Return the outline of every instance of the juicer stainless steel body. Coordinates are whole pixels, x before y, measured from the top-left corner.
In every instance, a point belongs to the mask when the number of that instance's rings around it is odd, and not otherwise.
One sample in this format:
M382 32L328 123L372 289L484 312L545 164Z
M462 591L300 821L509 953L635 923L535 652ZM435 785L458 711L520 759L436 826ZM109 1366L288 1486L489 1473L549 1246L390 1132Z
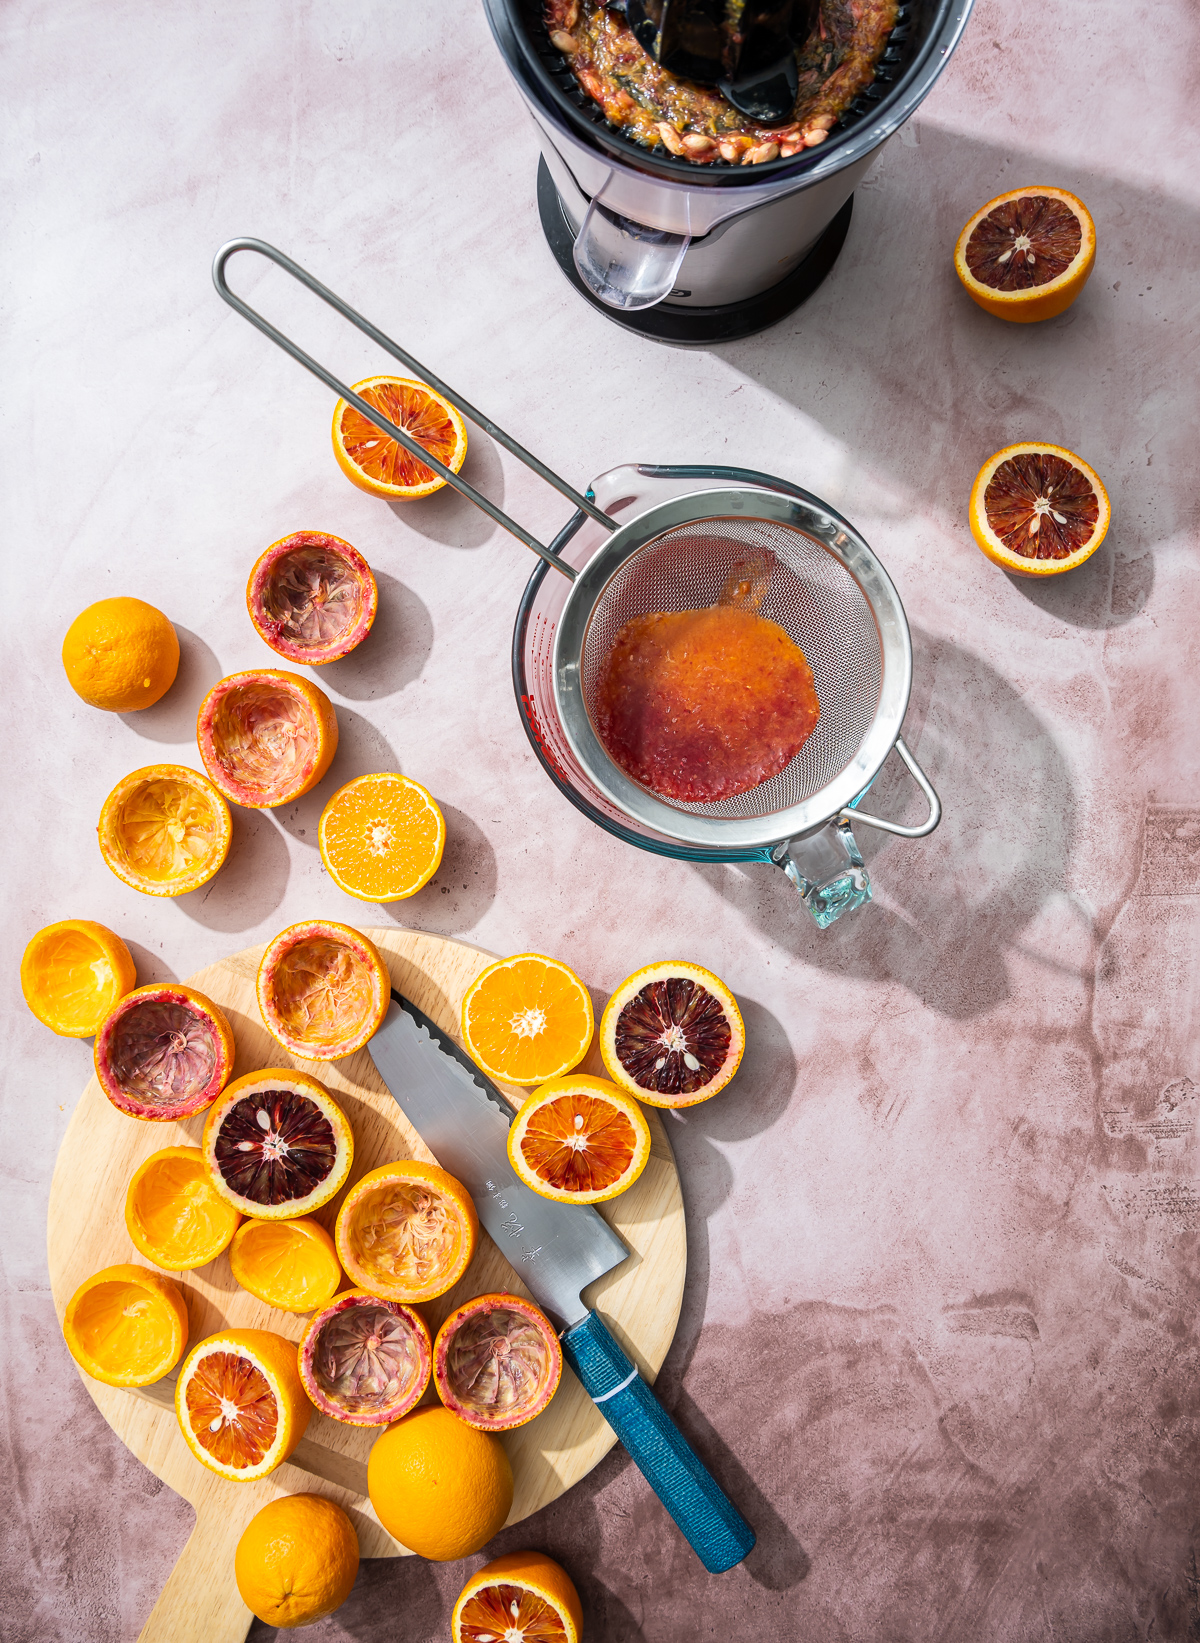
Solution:
M788 280L828 229L885 143L927 95L964 29L973 0L905 0L894 36L874 83L820 147L757 166L700 165L644 148L609 126L596 106L560 71L540 20L540 0L483 0L492 32L536 127L543 156L574 243L574 267L588 293L616 315L629 315L661 304L682 314L748 302Z

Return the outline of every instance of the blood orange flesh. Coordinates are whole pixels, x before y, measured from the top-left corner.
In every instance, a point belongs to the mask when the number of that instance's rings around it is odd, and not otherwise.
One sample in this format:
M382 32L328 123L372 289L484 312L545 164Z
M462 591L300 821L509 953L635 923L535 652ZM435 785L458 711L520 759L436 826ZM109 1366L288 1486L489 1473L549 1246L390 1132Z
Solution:
M300 1374L306 1390L318 1410L334 1419L359 1426L382 1426L400 1418L418 1403L429 1381L432 1355L430 1336L419 1314L401 1303L377 1298L362 1291L351 1291L341 1295L312 1320L300 1347Z
M236 1353L216 1350L202 1356L186 1386L185 1399L189 1423L198 1442L218 1463L239 1468L257 1467L274 1444L279 1421L278 1403L266 1377L249 1359Z
M718 976L700 966L682 961L665 961L644 967L618 986L604 1009L599 1036L601 1052L608 1074L622 1089L654 1105L670 1107L690 1105L708 1098L724 1087L738 1068L745 1041L743 1022L734 997Z
M1092 537L1100 514L1099 500L1088 476L1062 457L1050 452L1032 452L1012 456L1000 464L984 491L984 510L991 529L1010 551L1028 559L1066 559L1079 551Z
M526 1160L535 1172L556 1189L571 1192L589 1192L602 1190L621 1178L628 1168L636 1148L636 1132L627 1116L611 1105L585 1093L571 1094L546 1102L528 1124L521 1148ZM587 1139L584 1147L577 1146L581 1137Z
M395 426L401 428L444 465L453 468L464 442L461 426L437 397L421 384L412 380L382 378L356 387L356 393ZM349 404L340 403L336 436L349 462L368 481L389 488L405 489L443 484L441 477Z
M332 1126L319 1107L306 1096L293 1091L265 1090L241 1100L224 1120L214 1151L224 1180L238 1194L260 1205L278 1205L306 1195L332 1172L337 1147Z
M996 291L1020 291L1043 285L1063 274L1079 254L1083 237L1079 218L1064 201L1051 195L1030 194L1003 201L977 224L966 243L965 260L973 277Z
M499 1431L521 1426L545 1409L561 1379L562 1355L554 1328L539 1308L517 1296L505 1293L482 1296L457 1309L443 1324L434 1346L434 1376L443 1404L470 1424L484 1430Z
M188 988L144 988L122 1000L100 1029L94 1052L99 1081L113 1104L133 1117L160 1121L186 1118L210 1105L224 1085L232 1066L232 1036L222 1014L214 1004Z
M534 1643L570 1643L570 1638L555 1607L537 1593L521 1586L498 1583L474 1592L466 1601L458 1618L458 1637L465 1643L500 1643L511 1637Z

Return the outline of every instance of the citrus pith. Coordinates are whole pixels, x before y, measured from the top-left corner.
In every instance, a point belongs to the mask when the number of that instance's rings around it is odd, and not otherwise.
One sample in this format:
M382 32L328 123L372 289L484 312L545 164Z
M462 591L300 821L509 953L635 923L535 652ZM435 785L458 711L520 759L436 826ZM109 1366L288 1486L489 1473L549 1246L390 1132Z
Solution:
M1085 205L1077 196L1059 188L1041 186L1009 191L989 201L975 213L962 230L954 254L956 273L973 300L992 315L1021 323L1041 321L1061 313L1076 299L1091 273L1096 253L1095 225Z
M310 791L325 776L338 746L338 726L333 706L325 692L301 675L282 669L258 669L227 676L212 688L202 702L197 719L197 744L210 779L227 800L248 808L271 808L292 802Z
M447 481L342 398L335 407L332 432L334 453L341 471L359 488L377 497L417 498L441 489ZM420 381L378 375L353 385L354 392L456 474L461 469L467 453L467 434L462 418L451 404Z
M374 944L353 927L333 921L306 921L285 929L267 946L256 979L257 1000L264 1024L285 1049L303 1059L326 1061L350 1055L365 1045L382 1022L390 1001L390 976Z
M320 854L329 874L345 892L366 901L381 902L411 897L432 878L441 863L446 837L444 816L430 793L421 785L397 772L362 775L339 789L327 803L319 821L318 838Z
M201 887L217 873L227 858L231 839L231 816L224 798L212 782L200 773L180 765L159 764L140 768L122 779L104 801L98 824L99 846L106 864L123 883L147 895L174 897Z
M300 1375L309 1398L320 1412L343 1423L361 1427L383 1427L402 1417L420 1401L430 1381L433 1342L423 1317L412 1306L355 1289L340 1293L312 1318L299 1345L298 1360Z
M248 582L246 600L251 621L266 644L293 664L321 666L344 657L367 637L378 608L378 588L367 561L343 539L320 532L302 530L271 545L255 563Z
M485 1431L512 1430L529 1422L545 1409L558 1389L562 1371L562 1352L555 1329L543 1312L527 1299L501 1291L479 1296L450 1312L439 1330L433 1348L433 1375L442 1404L466 1423Z
M478 1216L466 1187L439 1167L419 1160L402 1160L371 1170L349 1189L338 1213L334 1237L342 1266L355 1285L379 1297L418 1304L441 1296L463 1276L473 1256L478 1235Z
M234 1065L235 1047L232 1031L222 1009L204 994L182 983L151 984L126 994L108 1014L97 1032L94 1050L95 1075L111 1103L129 1116L146 1121L180 1121L208 1108L226 1084Z
M546 1082L528 1096L508 1129L508 1158L521 1180L540 1195L562 1203L592 1204L613 1198L633 1184L649 1160L651 1141L648 1124L636 1101L610 1081L576 1073Z
M1105 536L1111 517L1109 499L1100 478L1088 464L1064 447L1039 443L1022 443L1006 447L988 459L975 479L969 502L969 522L974 539L985 556L1012 574L1034 577L1054 576L1077 567L1093 555Z

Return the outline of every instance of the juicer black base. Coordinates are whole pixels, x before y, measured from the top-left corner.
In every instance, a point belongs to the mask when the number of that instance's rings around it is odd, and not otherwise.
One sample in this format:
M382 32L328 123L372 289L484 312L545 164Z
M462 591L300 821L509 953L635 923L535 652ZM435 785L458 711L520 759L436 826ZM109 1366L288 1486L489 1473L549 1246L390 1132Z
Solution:
M574 234L566 218L544 158L538 159L537 198L543 232L555 258L570 284L594 309L619 326L642 335L677 346L699 346L746 337L773 326L809 298L831 270L844 244L852 215L853 197L849 198L802 261L780 283L742 302L712 307L682 307L661 303L651 308L626 312L602 304L580 279L572 257Z

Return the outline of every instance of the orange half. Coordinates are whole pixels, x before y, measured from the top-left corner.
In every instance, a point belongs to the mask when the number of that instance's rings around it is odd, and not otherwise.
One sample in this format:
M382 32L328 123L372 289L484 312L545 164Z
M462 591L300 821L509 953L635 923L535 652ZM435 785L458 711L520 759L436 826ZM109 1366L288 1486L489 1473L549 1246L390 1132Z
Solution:
M340 469L359 488L375 496L413 498L427 495L443 487L447 481L342 398L335 408L332 431L334 453ZM465 459L468 441L462 417L447 400L419 381L378 375L355 384L353 391L454 473L459 472Z
M445 818L427 789L397 772L362 775L344 786L331 797L319 819L318 842L322 861L333 880L347 893L366 901L381 902L411 897L432 878L441 863L446 837Z
M1111 517L1109 498L1096 472L1073 452L1055 445L1032 442L1009 445L989 458L975 479L969 502L969 524L976 542L985 556L1012 574L1034 577L1055 576L1079 566L1095 552L1105 536Z
M401 1160L372 1170L348 1190L337 1218L335 1233L337 1252L346 1273L356 1286L385 1299L418 1304L441 1296L463 1276L471 1262L478 1236L478 1218L467 1188L439 1167L416 1160Z
M174 897L201 887L217 873L227 858L232 834L231 814L223 796L203 774L181 765L159 764L138 769L119 782L104 802L98 824L99 846L106 864L123 883L147 895Z
M465 1584L455 1604L451 1620L452 1643L500 1643L508 1637L519 1638L524 1643L580 1643L583 1629L582 1605L573 1582L560 1565L538 1551L516 1551L496 1559L475 1572Z
M989 201L974 214L960 234L954 253L956 273L973 300L992 315L1022 323L1041 321L1063 312L1076 299L1091 273L1096 253L1095 223L1083 202L1075 195L1059 188L1041 186L1009 191Z
M176 1383L175 1406L180 1429L195 1458L223 1478L249 1482L268 1475L290 1455L306 1429L312 1411L298 1374L295 1344L274 1332L254 1329L230 1329L201 1341L186 1358Z
M241 1287L269 1305L288 1312L308 1313L329 1303L343 1277L332 1238L322 1225L308 1217L288 1220L246 1220L234 1235L229 1254L231 1272Z
M185 1349L188 1333L188 1315L181 1292L171 1280L136 1264L120 1264L98 1271L81 1284L68 1303L63 1322L64 1338L73 1357L86 1374L109 1385L125 1387L143 1386L159 1380L175 1366Z
M165 1148L144 1161L135 1173L125 1194L125 1223L132 1242L147 1259L169 1271L191 1270L209 1264L228 1247L241 1219L240 1212L223 1198L211 1184L202 1149L188 1145Z
M527 953L499 960L480 973L463 998L461 1017L463 1038L470 1055L491 1078L521 1085L538 1085L575 1068L587 1052L595 1028L589 991L574 971L560 961L541 955Z
M606 1080L578 1073L548 1081L526 1099L509 1129L508 1148L510 1162L522 1181L539 1195L563 1203L592 1204L614 1198L637 1180L649 1159L651 1140L648 1124L637 1102Z
M25 948L20 967L21 990L29 1009L42 1023L61 1036L88 1037L98 1032L112 1009L136 985L136 970L131 954L122 939L106 927L92 920L63 920L37 931Z

